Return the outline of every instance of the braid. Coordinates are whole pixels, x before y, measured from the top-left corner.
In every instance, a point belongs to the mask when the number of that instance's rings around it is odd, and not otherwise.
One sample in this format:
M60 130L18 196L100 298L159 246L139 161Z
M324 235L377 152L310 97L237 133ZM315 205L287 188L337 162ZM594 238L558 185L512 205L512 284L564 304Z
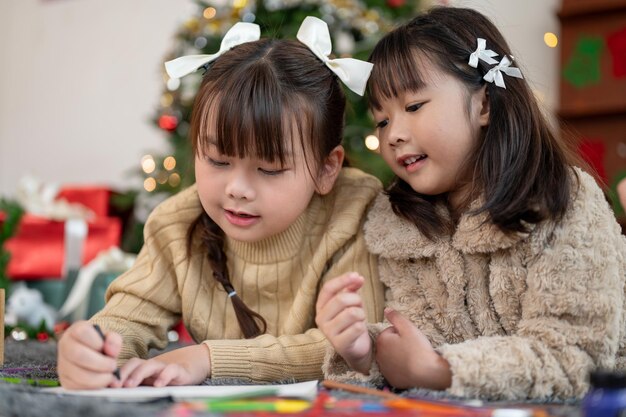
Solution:
M213 272L213 277L224 289L229 294L234 293L230 298L232 302L239 325L243 333L245 338L252 338L265 333L267 328L267 324L263 317L249 308L238 295L231 283L227 266L227 259L224 249L224 231L203 211L191 225L187 237L187 250L190 254L193 234L196 228L200 228L202 241L208 252L208 259ZM261 329L258 322L262 323L262 331Z

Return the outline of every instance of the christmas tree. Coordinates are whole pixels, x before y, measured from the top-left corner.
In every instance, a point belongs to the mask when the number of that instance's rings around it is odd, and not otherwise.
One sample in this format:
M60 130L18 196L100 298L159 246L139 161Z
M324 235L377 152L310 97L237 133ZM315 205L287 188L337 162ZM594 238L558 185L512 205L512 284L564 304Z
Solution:
M164 59L169 60L185 55L214 53L218 50L223 36L228 29L238 21L253 22L260 25L263 37L273 37L294 39L300 25L306 16L318 16L328 23L333 41L333 52L336 56L356 58L366 60L373 46L381 36L397 24L414 15L417 8L416 0L266 0L262 1L246 0L215 0L210 2L198 1L198 13L183 24L175 35L176 45ZM171 148L170 154L159 156L146 156L142 162L142 168L145 176L144 185L145 190L152 193L164 192L173 193L195 182L191 165L192 157L189 145L188 133L193 101L201 80L201 70L181 79L170 79L164 72L164 91L154 121L159 128L167 132L167 140ZM346 89L346 95L348 100L344 144L351 164L377 176L384 182L388 182L392 175L376 151L377 145L372 121L363 98Z

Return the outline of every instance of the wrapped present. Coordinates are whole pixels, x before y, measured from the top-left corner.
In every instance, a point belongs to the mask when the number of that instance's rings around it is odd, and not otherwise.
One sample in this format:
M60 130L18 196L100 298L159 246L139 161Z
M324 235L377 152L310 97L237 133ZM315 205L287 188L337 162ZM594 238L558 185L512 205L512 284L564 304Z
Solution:
M22 219L17 234L6 242L6 250L11 253L11 258L8 266L7 275L14 279L39 279L43 277L62 277L64 273L64 267L66 263L66 222L55 221L27 214ZM83 265L91 261L102 251L115 246L119 246L121 237L121 223L118 218L94 218L86 223L87 231L84 241L80 261Z
M33 178L25 178L20 182L16 197L26 212L22 218L16 235L6 241L5 246L11 257L7 270L7 275L15 280L43 279L52 277L61 278L71 269L78 269L93 259L102 251L120 244L122 227L120 219L107 216L109 191L102 187L68 187L62 188L52 185L44 184Z

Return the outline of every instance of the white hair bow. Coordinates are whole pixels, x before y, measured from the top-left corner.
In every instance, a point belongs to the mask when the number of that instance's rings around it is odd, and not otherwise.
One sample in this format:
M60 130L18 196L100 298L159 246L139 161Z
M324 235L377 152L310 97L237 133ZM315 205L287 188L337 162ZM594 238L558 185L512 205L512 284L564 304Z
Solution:
M233 27L228 30L223 39L220 46L220 50L216 53L208 55L192 55L180 57L165 63L166 71L171 78L180 78L195 71L204 65L213 61L226 52L236 46L247 42L251 42L260 39L260 28L257 24L242 22L238 22Z
M521 72L518 68L514 67L510 67L513 61L506 56L504 56L498 65L494 66L487 72L483 78L485 80L488 82L495 82L497 86L502 88L506 88L503 78L502 73L503 71L506 75L518 78L523 78Z
M328 55L331 53L332 47L329 30L327 24L322 20L316 17L308 16L304 20L297 34L297 39L308 47L318 58L322 60L329 69L335 73L350 90L362 96L365 90L366 84L373 67L371 63L351 58L328 59Z
M473 67L477 68L479 59L489 64L496 64L498 61L492 58L498 55L497 53L491 50L486 50L486 40L482 38L477 38L477 48L470 56L468 64Z

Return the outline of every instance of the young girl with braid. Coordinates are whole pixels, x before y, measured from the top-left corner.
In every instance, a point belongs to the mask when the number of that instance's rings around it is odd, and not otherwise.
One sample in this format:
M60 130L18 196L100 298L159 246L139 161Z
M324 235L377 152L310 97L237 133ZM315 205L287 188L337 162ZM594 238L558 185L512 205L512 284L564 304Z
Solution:
M550 129L503 36L487 18L472 9L435 8L388 34L377 44L369 60L375 65L368 87L383 158L397 176L391 187L374 202L365 224L365 240L372 253L379 255L380 279L387 287L386 329L372 325L368 333L362 308L368 303L352 290L355 278L348 276L329 281L318 296L316 321L339 355L330 354L325 367L329 378L358 377L380 382L382 377L397 388L420 387L441 390L460 396L494 399L563 399L585 395L589 372L597 368L622 369L626 368L626 323L625 319L626 241L603 194L592 177L574 165L577 161Z
M73 323L58 343L58 373L63 386L70 389L198 384L208 378L237 378L252 381L307 380L320 378L327 341L314 324L316 296L324 281L340 275L359 274L367 320L382 320L383 296L377 275L376 260L366 249L361 231L363 214L380 189L380 181L355 169L343 168L344 152L341 145L345 100L338 78L362 95L372 64L355 60L330 60L328 27L318 18L306 18L298 34L299 41L260 39L258 25L238 23L225 36L219 54L183 57L165 64L171 76L179 77L201 67L206 70L194 106L190 133L195 157L196 184L165 201L150 216L145 227L145 243L134 266L109 286L105 308L88 322ZM165 348L168 329L181 319L196 343L145 360L150 348ZM104 340L96 333L95 324L103 330ZM119 380L112 372L121 363Z

